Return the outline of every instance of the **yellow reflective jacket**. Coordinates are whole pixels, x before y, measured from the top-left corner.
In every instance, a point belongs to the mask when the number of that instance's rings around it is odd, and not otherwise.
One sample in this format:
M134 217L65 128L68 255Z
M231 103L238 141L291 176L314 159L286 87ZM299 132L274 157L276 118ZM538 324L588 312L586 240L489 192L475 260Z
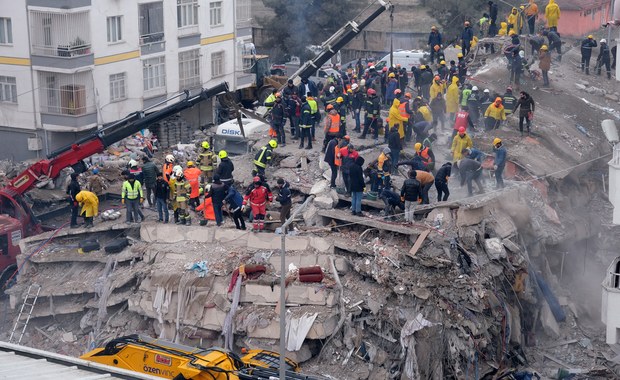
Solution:
M82 208L80 214L85 217L93 217L98 215L98 210L99 200L96 194L89 191L80 191L75 198Z

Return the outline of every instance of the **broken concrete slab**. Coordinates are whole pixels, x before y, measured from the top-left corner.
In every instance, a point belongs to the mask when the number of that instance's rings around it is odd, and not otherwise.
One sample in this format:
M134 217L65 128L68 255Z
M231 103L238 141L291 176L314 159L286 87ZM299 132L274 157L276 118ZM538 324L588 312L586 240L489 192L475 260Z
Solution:
M313 201L314 204L318 209L323 210L328 210L332 209L335 205L335 203L331 196L325 195L321 195L323 196L317 196Z
M483 207L475 208L468 208L460 207L457 212L457 226L459 227L477 225L481 223L485 216L485 211Z
M506 258L506 251L503 244L501 239L497 238L490 238L484 240L484 248L487 254L491 260L498 260Z

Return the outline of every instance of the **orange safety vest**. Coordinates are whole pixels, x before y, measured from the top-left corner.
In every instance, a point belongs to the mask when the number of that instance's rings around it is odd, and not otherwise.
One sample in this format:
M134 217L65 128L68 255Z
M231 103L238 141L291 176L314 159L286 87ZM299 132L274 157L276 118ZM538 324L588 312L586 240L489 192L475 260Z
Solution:
M398 109L399 109L400 116L405 118L409 118L411 116L406 112L406 108L407 102L403 102L399 105Z
M341 149L337 144L334 149L335 150L334 161L334 165L337 166L341 166L342 164L342 157L340 151Z
M427 147L420 151L420 156L426 165L427 165L432 161L431 158L428 153L429 149L429 147Z
M337 112L335 115L330 114L326 115L330 118L326 118L326 128L328 124L328 121L332 121L329 129L326 133L334 134L338 134L340 131L340 116Z
M164 180L168 183L170 179L173 169L174 163L164 163L162 170Z
M188 168L184 171L184 175L190 185L191 189L190 198L196 198L200 196L199 189L200 187L199 180L201 173L200 169L194 167Z
M215 220L215 215L212 202L212 198L210 196L209 198L205 198L204 202L196 208L196 211L203 211L204 219L209 220Z

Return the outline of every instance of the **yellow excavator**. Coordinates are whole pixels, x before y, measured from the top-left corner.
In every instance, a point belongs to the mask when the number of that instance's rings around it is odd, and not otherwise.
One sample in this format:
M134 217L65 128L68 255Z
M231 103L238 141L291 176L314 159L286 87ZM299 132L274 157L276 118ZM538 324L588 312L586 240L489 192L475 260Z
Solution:
M249 350L245 355L241 357L234 353L220 348L212 348L206 349L178 344L141 335L131 335L111 340L103 347L97 348L81 356L82 359L173 380L267 380L279 377L279 353L265 350ZM303 380L320 380L322 378L300 374L300 369L297 363L287 358L286 379Z

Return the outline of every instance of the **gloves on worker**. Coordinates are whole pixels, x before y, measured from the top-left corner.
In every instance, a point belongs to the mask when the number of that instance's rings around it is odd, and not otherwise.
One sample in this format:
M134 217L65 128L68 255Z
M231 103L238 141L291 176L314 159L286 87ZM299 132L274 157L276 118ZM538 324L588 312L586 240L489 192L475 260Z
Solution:
M144 198L140 198L140 203L142 204L144 202Z
M122 204L125 204L125 200L124 197L121 201Z

